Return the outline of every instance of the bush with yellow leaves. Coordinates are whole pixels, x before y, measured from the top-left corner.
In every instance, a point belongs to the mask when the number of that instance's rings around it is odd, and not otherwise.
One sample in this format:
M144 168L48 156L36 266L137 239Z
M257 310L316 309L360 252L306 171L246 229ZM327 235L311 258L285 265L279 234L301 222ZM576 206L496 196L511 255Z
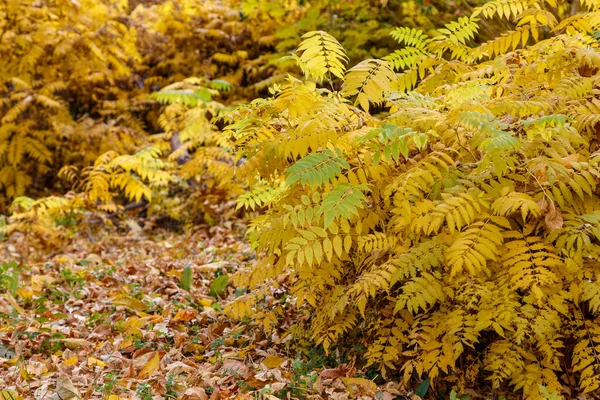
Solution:
M368 53L379 54L392 43L390 38L383 39L383 27L399 15L425 23L429 21L420 7L385 2L372 4L364 1L339 2L319 1L309 5L281 2L176 0L134 1L121 0L40 2L32 0L8 0L0 4L0 171L0 211L4 212L14 198L25 195L34 198L50 193L65 193L70 183L56 179L58 171L67 166L74 166L69 170L88 168L103 154L134 154L149 145L148 135L163 131L159 116L164 111L156 101L148 98L149 94L190 77L213 82L222 81L232 89L220 98L228 103L246 101L270 85L281 80L293 65L293 59L283 63L274 62L305 32L325 26L344 32L349 46L355 50L354 59Z
M388 377L400 374L407 385L428 378L436 385L462 391L471 387L499 395L538 399L578 382L570 394L597 392L600 387L600 359L596 350L600 340L600 163L599 126L600 50L595 33L600 27L600 3L582 0L580 12L567 2L536 0L527 2L498 0L487 3L430 36L413 28L396 28L391 34L403 47L382 59L367 59L346 70L348 54L334 37L320 30L304 35L296 59L306 79L291 78L272 89L274 95L233 112L234 123L227 127L247 161L236 172L255 188L239 199L240 204L265 209L250 225L249 236L262 258L251 269L238 274L236 284L251 290L228 308L233 317L249 317L271 332L287 312L283 305L262 307L271 287L286 286L288 305L301 314L289 332L295 339L308 339L330 352L334 349ZM499 23L513 27L495 38L479 43L478 30Z

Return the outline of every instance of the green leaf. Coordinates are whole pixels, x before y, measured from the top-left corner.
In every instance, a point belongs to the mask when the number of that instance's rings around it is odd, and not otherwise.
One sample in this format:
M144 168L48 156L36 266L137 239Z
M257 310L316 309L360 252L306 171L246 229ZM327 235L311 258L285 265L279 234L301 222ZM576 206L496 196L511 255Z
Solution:
M200 87L202 88L197 89L194 93L198 98L200 100L204 102L209 102L213 99L212 98L210 91L206 88Z
M210 285L210 289L209 294L215 297L217 297L221 295L225 290L228 284L229 279L229 275L222 275L214 279L213 283Z
M342 217L349 219L354 215L358 215L358 209L363 207L363 202L367 200L362 192L368 190L368 187L364 185L352 185L348 183L341 183L330 192L323 196L323 201L319 210L319 215L324 214L324 228L326 228L338 217Z
M214 79L216 80L211 80L211 87L216 90L228 92L231 90L231 83L228 82L224 80Z
M350 169L349 164L339 155L328 149L318 153L311 154L301 159L286 169L287 176L286 183L289 187L299 181L303 185L309 184L314 187L320 186L328 182L334 182L336 178L340 175L343 169Z
M420 397L423 398L424 398L427 392L430 385L430 380L428 379L426 379L420 383L415 391L415 394Z
M200 88L193 92L186 90L165 90L153 93L149 97L162 103L169 104L180 103L190 107L196 107L200 101L203 103L212 101L210 90L206 88Z
M419 150L422 150L425 146L427 143L427 135L424 133L419 133L413 136L413 141Z
M193 279L193 271L191 267L190 266L186 266L183 270L181 277L180 286L182 288L185 290L190 291Z

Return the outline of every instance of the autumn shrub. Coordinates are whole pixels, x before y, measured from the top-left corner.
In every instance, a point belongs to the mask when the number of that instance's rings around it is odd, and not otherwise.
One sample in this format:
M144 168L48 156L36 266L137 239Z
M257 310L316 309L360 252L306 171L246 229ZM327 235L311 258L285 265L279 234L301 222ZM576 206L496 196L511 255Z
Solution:
M152 135L149 145L131 154L120 154L115 151L106 152L97 158L93 165L80 169L73 166L64 166L58 174L72 185L73 190L63 196L48 196L37 199L24 196L17 197L10 206L11 215L6 225L0 227L0 232L5 235L18 231L41 239L43 243L57 245L71 234L89 229L90 221L113 224L121 211L145 210L146 215L166 216L174 220L194 224L199 217L209 221L218 217L218 206L243 193L244 189L239 181L233 180L233 167L238 160L231 150L232 145L210 121L214 116L218 116L228 108L214 99L220 92L229 90L230 85L223 81L213 81L194 78L170 85L152 95L153 99L166 105L158 121L164 133Z
M36 2L11 0L0 4L0 123L0 211L4 211L15 197L26 195L34 198L52 191L62 193L69 189L69 183L57 180L57 174L62 167L71 165L80 169L90 167L102 154L133 154L149 145L148 135L162 130L158 120L162 110L158 102L149 98L150 93L192 76L210 80L220 76L235 77L231 74L251 61L247 53L261 54L261 45L251 33L247 22L240 20L237 2L173 1L167 0L149 4L139 4L132 10L126 0ZM218 52L227 47L237 55L235 61ZM268 76L270 70L257 71L256 76ZM239 81L233 79L228 83L241 86Z
M133 1L120 0L39 2L11 0L0 4L0 97L0 212L5 213L13 199L25 195L35 200L45 195L59 196L72 188L70 181L56 178L63 167L72 166L64 176L72 177L97 162L121 155L134 154L150 145L149 135L164 132L164 107L149 97L151 93L191 77L209 81L223 81L230 84L230 90L218 99L227 104L244 102L265 91L267 87L283 79L286 73L295 70L294 60L276 61L296 43L299 36L308 31L328 27L345 39L354 59L383 54L393 42L386 33L391 21L398 18L433 27L434 6L422 7L413 2L318 1L307 4L281 2L173 0ZM32 202L22 198L16 208Z
M247 161L236 170L254 189L239 199L240 204L265 210L250 224L249 237L261 258L251 269L238 274L236 284L251 290L228 308L232 316L251 318L268 332L293 312L295 323L286 334L303 346L321 345L326 351L342 353L364 367L377 369L384 378L400 375L407 386L429 378L436 387L484 389L491 393L535 399L578 383L571 394L596 392L600 386L600 359L595 351L600 341L600 327L597 318L600 307L600 150L598 132L600 105L598 101L600 54L595 33L600 25L599 4L585 0L580 13L568 3L551 1L491 1L430 36L417 29L397 28L391 34L402 47L381 59L367 59L346 70L348 54L334 37L320 30L304 35L296 57L305 79L290 78L272 88L274 95L232 112L233 123L227 127ZM513 27L490 40L477 44L480 27L501 24ZM279 304L270 295L273 287L285 289L287 302Z
M74 120L99 111L92 106L100 97L104 100L117 100L113 96L140 58L135 45L136 37L126 26L115 19L115 15L122 11L124 2L86 2L79 8L75 2L59 1L47 7L36 1L11 1L0 4L0 24L3 39L0 43L0 91L2 99L0 106L0 171L1 207L6 206L6 201L23 194L30 187L43 187L49 175L58 171L53 168L57 163L65 164L85 157L78 143L81 139L83 126L89 130L88 136L94 136L93 125L78 125ZM130 150L136 136L131 134L131 140L115 140L119 150ZM110 133L114 140L129 126L124 121L121 127ZM63 146L70 142L74 146Z

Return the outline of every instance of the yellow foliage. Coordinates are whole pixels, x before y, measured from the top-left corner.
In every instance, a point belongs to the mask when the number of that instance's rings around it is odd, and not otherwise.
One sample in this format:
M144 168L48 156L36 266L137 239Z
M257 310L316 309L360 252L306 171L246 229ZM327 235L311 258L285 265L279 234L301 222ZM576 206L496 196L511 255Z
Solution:
M251 270L239 272L235 282L262 292L271 283L286 281L292 308L306 316L301 330L327 351L341 351L380 370L384 376L401 373L405 382L427 378L453 386L458 392L488 379L496 390L504 392L509 385L527 398L540 399L562 391L564 373L576 374L582 391L591 392L599 388L600 365L594 352L597 345L596 313L600 308L599 269L600 225L598 186L600 179L600 148L597 141L596 96L599 45L580 21L593 18L585 12L573 20L564 4L556 2L557 12L549 15L539 1L501 1L489 2L430 36L413 28L397 28L391 35L406 47L383 60L368 59L345 72L342 88L320 89L311 82L292 80L279 84L271 97L234 112L229 130L247 161L238 168L238 177L261 184L254 195L239 202L251 208L262 204L267 210L250 225L249 237L264 256ZM495 17L518 25L478 46L478 31L487 30ZM299 46L327 58L318 32L314 32ZM262 304L249 302L252 293L245 296L243 305L230 308L232 316L248 316ZM326 77L328 64L321 65L317 76ZM303 68L307 79L316 78L315 72ZM359 341L367 353L352 351Z

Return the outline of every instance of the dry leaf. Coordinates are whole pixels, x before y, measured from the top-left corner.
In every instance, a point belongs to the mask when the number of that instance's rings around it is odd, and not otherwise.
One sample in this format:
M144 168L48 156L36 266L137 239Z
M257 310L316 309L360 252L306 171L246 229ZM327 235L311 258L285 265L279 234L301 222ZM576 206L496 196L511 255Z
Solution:
M206 298L202 298L198 300L198 302L201 306L205 307L209 307L212 305L213 301L212 299Z
M65 347L72 350L76 349L82 346L90 346L92 343L84 339L68 338L64 338L66 339L58 339L55 341L64 343Z
M474 399L478 398L482 398L485 399L486 397L484 396L472 389L466 389L465 391L464 389L464 394L468 394L469 395Z
M130 316L122 325L123 329L129 329L134 328L139 329L145 327L148 323L146 319L144 318L140 318L136 316Z
M78 357L76 356L74 356L70 358L64 360L63 363L66 366L71 366L75 365L78 361ZM88 362L89 364L89 359Z
M337 368L323 370L319 375L322 379L333 379L344 376L348 376L351 375L351 369L347 368L347 367L344 363Z
M32 299L34 293L32 290L28 290L24 288L18 288L17 291L17 293L22 300L28 301Z
M564 222L562 214L560 209L556 208L554 204L551 204L548 212L545 217L545 222L548 229L551 232L562 228Z
M128 338L119 343L118 348L120 350L122 350L133 345L133 339L129 338Z
M33 292L38 293L42 292L44 288L44 286L51 286L54 282L55 280L56 279L49 275L35 275L31 277L31 283L30 287Z
M183 371L183 373L188 373L190 374L197 370L197 366L196 368L182 362L178 361L177 361L173 363L172 363L165 367L167 373L170 374L177 375L181 375Z
M173 319L174 322L188 322L195 318L197 314L197 311L192 309L182 309L177 312Z
M148 377L154 372L158 370L160 362L160 357L158 352L154 352L154 354L142 369L138 375L138 378L141 379Z
M6 299L17 313L24 316L25 312L18 304L12 295L8 293L4 293L4 296Z
M107 365L106 363L94 357L88 357L87 363L89 368L100 367L106 367Z
M132 309L136 311L143 311L146 309L146 305L138 299L134 298L130 296L119 296L112 300L112 305L119 306L124 306Z
M564 165L569 167L571 166L573 162L578 162L580 158L580 155L576 153L562 158L561 161L563 164Z
M283 390L287 384L286 382L273 382L270 386L271 391L276 393L277 392Z
M131 219L127 219L125 222L126 224L131 230L136 235L141 233L142 232L142 228L140 226L135 220Z
M204 388L190 388L185 391L185 392L183 396L183 400L208 400L208 396L205 391Z
M541 213L545 213L548 210L549 204L546 199L545 197L541 197L536 203L539 205L541 212Z
M23 361L19 357L20 362L18 364L19 370L19 374L22 379L26 381L31 381L32 377L30 375Z
M244 379L250 377L251 373L248 367L243 363L237 360L231 359L227 359L223 364L220 370L223 375L239 377Z
M349 393L353 396L357 394L362 395L370 396L374 395L377 390L377 385L373 381L363 378L346 378L342 377L341 379Z
M213 392L210 398L210 400L219 400L221 399L221 395L219 387L215 387Z
M278 356L267 356L262 362L266 367L270 369L279 367L280 365L286 361L286 358Z
M54 400L63 400L82 399L81 395L78 389L74 387L73 383L71 381L68 377L57 377L57 387L55 395L51 398Z

